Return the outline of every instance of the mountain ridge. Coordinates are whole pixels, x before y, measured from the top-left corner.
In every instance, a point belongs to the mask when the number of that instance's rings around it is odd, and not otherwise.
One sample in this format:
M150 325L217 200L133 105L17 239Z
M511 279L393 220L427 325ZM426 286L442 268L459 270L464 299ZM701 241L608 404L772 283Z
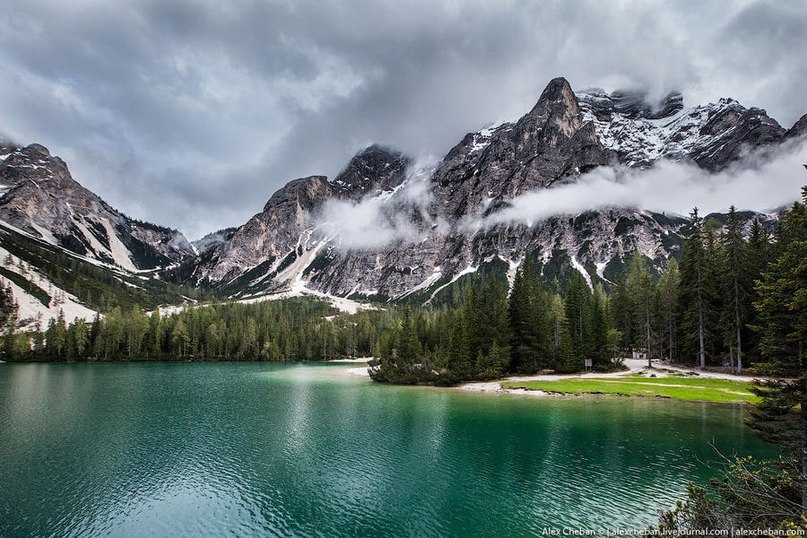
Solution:
M787 130L760 108L746 108L732 99L686 108L681 95L673 92L652 107L642 92L587 90L575 93L567 80L558 77L549 82L534 106L522 118L468 133L429 171L415 170L415 160L394 149L374 144L355 154L333 179L316 175L292 180L271 195L262 209L241 226L212 233L192 244L178 231L134 220L120 213L72 178L65 162L37 143L23 147L0 141L0 220L58 247L133 274L141 272L185 285L207 289L239 300L302 292L375 301L400 300L434 301L455 283L480 271L492 271L508 281L527 255L534 257L544 278L559 286L570 271L580 271L590 284L610 284L618 278L626 255L639 250L659 268L679 252L689 219L632 208L613 207L551 216L532 223L496 221L518 196L576 182L581 175L603 166L644 171L663 161L689 162L711 174L742 163L750 155L758 155L807 133L807 114ZM348 240L332 219L349 221L369 206L365 233L391 237L361 249Z
M523 193L570 181L597 167L614 165L645 170L661 160L688 161L710 173L722 170L753 152L780 144L789 133L761 109L744 107L732 99L685 109L680 94L668 94L656 111L628 92L609 94L574 93L565 78L552 79L533 108L518 120L469 133L443 157L430 177L431 199L424 207L425 218L411 220L417 242L399 240L379 249L338 249L338 239L318 235L314 224L310 224L303 235L287 238L275 256L283 260L283 250L296 259L308 256L308 266L286 282L270 271L240 290L229 286L228 291L247 296L282 290L302 281L312 290L342 296L389 300L440 287L460 273L466 274L495 259L503 261L509 273L529 252L546 267L563 266L558 272L581 269L589 280L605 282L608 265L635 249L660 263L678 252L686 220L623 208L587 211L579 215L549 217L538 225L508 224L475 231L464 230L460 222L494 214L508 207L509 200ZM597 230L610 230L610 238L591 239ZM306 217L316 222L315 207L310 207ZM215 276L205 284L215 286ZM250 251L248 242L239 246Z

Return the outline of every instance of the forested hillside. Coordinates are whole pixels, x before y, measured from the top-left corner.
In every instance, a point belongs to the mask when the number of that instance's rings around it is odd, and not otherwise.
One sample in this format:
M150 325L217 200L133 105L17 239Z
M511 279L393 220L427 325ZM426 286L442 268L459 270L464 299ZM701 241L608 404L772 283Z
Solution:
M805 275L784 264L799 260L792 248L804 241L803 232L793 223L804 217L804 201L785 211L773 235L755 221L745 235L741 220L733 209L724 223L700 219L696 211L680 264L673 259L660 274L651 269L647 259L637 253L630 258L626 275L608 290L599 284L591 288L580 273L573 273L561 294L547 288L540 277L536 260L527 259L516 272L511 291L499 279L473 275L459 306L393 306L351 314L340 313L326 303L301 299L253 304L228 303L191 308L162 317L157 310L149 314L132 304L117 305L93 321L57 319L31 333L18 333L8 358L62 360L174 359L185 360L318 360L345 357L377 357L371 375L380 382L453 384L464 380L493 378L512 373L581 371L585 359L592 359L594 370L608 370L619 366L613 359L636 351L675 362L727 367L737 371L764 363L764 349L799 345L793 339L805 322L797 311L778 307L791 296L800 301L804 285L797 280ZM795 278L788 296L778 287L788 278Z

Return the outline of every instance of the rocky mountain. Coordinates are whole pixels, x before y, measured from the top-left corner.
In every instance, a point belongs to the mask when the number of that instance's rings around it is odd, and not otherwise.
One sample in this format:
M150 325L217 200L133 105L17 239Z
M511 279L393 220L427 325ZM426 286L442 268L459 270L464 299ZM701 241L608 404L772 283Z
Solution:
M645 103L643 94L630 94L623 92L609 95L598 89L581 92L578 96L583 120L592 124L601 143L604 147L617 153L620 163L629 167L648 167L660 159L689 160L709 171L720 171L749 151L783 142L787 132L762 109L754 108L747 109L732 99L724 98L717 103L684 109L681 95L674 93L664 98L655 112Z
M609 282L619 275L626 256L638 250L660 266L679 251L689 223L685 217L661 215L635 209L609 209L548 218L532 224L496 220L516 196L570 181L599 166L646 169L661 159L688 161L708 171L719 171L742 159L805 133L807 122L803 117L789 132L759 108L746 108L731 99L685 109L682 96L672 93L653 106L642 92L573 91L566 79L552 79L531 111L515 122L496 125L466 135L425 178L410 171L411 160L391 150L373 146L356 155L334 181L318 176L294 180L272 196L262 212L236 231L231 238L211 250L196 264L191 281L216 288L236 297L251 297L288 290L376 300L404 299L431 300L467 274L493 271L509 278L528 253L537 259L546 280L561 279L572 270L581 271L590 283ZM403 226L405 230L381 246L357 247L332 230L323 211L332 201L345 199L374 207L378 235Z
M576 176L598 166L609 164L615 157L601 145L592 123L583 123L578 101L565 79L555 79L549 84L532 110L515 123L508 123L466 135L462 141L449 152L436 169L432 181L435 186L435 198L445 203L439 203L435 210L449 218L458 218L476 210L482 204L494 200L503 200L533 189L547 187L559 179Z
M406 171L411 163L410 159L395 151L374 145L355 155L343 171L330 183L324 175L295 179L273 194L261 212L252 217L247 223L236 230L228 240L204 253L192 275L193 281L202 285L223 286L233 290L250 289L272 290L282 287L282 283L289 282L313 261L319 250L313 243L323 247L325 243L317 231L316 212L325 202L332 199L358 201L365 197L389 193L400 187L406 178Z
M580 271L590 284L614 282L621 275L627 257L638 250L659 267L678 254L690 224L686 217L654 213L637 208L609 208L528 221L504 218L519 196L573 182L590 170L604 166L641 171L662 160L687 161L709 172L719 171L807 134L807 114L788 131L759 108L746 108L731 98L686 109L681 94L671 93L655 104L642 91L606 92L594 88L575 93L567 81L559 77L549 83L532 109L518 120L490 126L464 136L431 170L417 170L412 159L390 148L373 145L356 154L333 180L316 175L293 180L272 195L261 211L240 227L218 231L190 244L179 232L126 217L73 179L65 163L38 144L22 147L0 140L0 240L10 258L37 267L60 257L57 249L117 272L92 278L118 281L124 289L145 290L133 275L151 282L147 302L181 293L161 286L166 280L186 286L183 296L201 288L243 300L307 293L320 296L382 301L389 300L436 301L446 297L454 284L481 272L511 280L519 263L532 256L549 285L560 286L571 271ZM69 279L72 287L67 291L77 305L89 284ZM29 255L37 241L57 250L44 249L36 258ZM3 273L22 287L22 269ZM40 277L61 280L52 263ZM746 213L745 218L769 221L771 217ZM90 293L96 304L104 303Z
M192 246L179 231L131 219L110 206L99 197L75 181L63 160L50 154L47 148L38 144L22 147L7 142L0 144L0 221L19 230L75 253L132 272L160 268L176 263L193 254Z

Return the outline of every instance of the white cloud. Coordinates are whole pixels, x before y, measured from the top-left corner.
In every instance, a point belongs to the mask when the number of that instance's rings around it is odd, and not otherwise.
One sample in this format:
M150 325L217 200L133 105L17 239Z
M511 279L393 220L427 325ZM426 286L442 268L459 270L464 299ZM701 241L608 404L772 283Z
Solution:
M793 143L783 146L768 160L744 161L722 172L712 174L693 165L681 162L661 161L648 170L629 170L606 167L598 168L582 176L574 183L526 193L509 201L510 206L482 220L473 221L470 226L476 228L488 227L511 222L524 223L532 225L552 216L580 213L587 210L609 207L635 208L686 215L697 205L702 215L712 212L724 212L732 205L740 209L768 212L790 203L799 198L801 186L807 184L807 175L802 165L807 159L807 139L797 144Z
M396 190L369 194L358 202L332 199L327 202L318 216L318 226L329 236L334 238L333 243L339 248L345 250L366 250L378 249L400 241L412 241L418 238L418 222L429 222L428 209L431 200L430 179L434 167L432 158L425 158L420 160L411 167L407 179Z

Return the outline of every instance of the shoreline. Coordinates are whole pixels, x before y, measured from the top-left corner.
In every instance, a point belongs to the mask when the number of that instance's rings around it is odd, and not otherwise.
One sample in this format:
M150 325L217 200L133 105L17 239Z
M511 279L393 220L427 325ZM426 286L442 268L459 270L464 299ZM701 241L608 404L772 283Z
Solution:
M504 394L543 398L548 397L557 397L575 398L585 396L615 396L666 399L674 399L682 401L700 401L716 404L724 404L728 403L705 399L701 400L688 400L653 394L646 395L596 392L586 392L578 393L504 386L505 383L542 382L577 380L631 379L638 374L645 375L649 378L660 379L669 378L676 379L683 375L684 379L718 379L742 382L753 382L760 377L705 371L693 368L685 368L654 361L652 369L648 369L647 361L643 359L625 359L624 364L628 369L615 372L591 372L572 374L541 374L522 376L512 376L490 381L476 381L463 383L455 386L443 387L451 390L475 393ZM357 367L344 370L346 375L369 378L368 367ZM346 363L363 362L358 360L345 360Z
M455 388L462 390L476 392L488 392L515 393L520 394L534 392L542 393L542 395L552 395L553 393L538 390L516 389L503 387L501 383L540 381L557 381L573 379L601 378L618 378L640 373L648 369L646 359L625 359L624 363L627 369L616 372L593 372L573 374L541 374L522 376L511 376L494 381L478 382L470 382L459 385ZM664 363L653 362L653 373L658 378L670 377L670 373L684 374L689 375L693 378L710 379L722 379L746 382L752 382L761 378L757 376L751 376L705 371L693 368L685 368Z

